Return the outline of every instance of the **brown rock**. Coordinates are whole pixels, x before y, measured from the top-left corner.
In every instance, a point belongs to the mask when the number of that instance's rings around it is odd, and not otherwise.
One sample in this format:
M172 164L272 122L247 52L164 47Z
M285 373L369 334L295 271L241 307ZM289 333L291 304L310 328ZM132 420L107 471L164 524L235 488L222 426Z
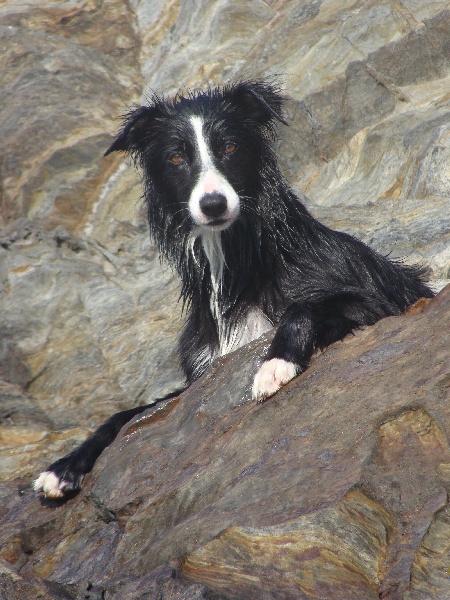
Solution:
M124 429L118 440L103 454L83 492L76 499L55 509L36 508L36 501L26 493L21 505L13 501L4 518L3 543L8 549L16 538L27 544L34 557L22 565L20 575L82 586L86 580L118 597L161 576L161 568L175 568L182 577L227 598L377 598L421 598L426 580L430 597L443 597L450 592L445 574L448 567L447 506L449 447L449 344L450 286L434 299L405 316L388 318L332 346L314 359L310 368L264 405L254 405L247 393L256 364L268 341L262 339L218 362L213 369L181 396L148 411ZM165 575L163 585L169 585L172 577Z

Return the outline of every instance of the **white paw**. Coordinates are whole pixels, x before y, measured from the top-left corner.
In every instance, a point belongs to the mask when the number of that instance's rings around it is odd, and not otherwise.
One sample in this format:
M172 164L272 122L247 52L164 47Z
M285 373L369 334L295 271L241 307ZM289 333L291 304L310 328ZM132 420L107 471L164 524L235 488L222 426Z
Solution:
M34 481L33 486L34 490L38 492L42 492L46 497L53 498L62 498L65 494L64 489L68 484L68 482L59 479L52 471L46 471L41 473L39 477Z
M262 401L276 393L280 388L296 376L298 372L298 366L294 363L286 361L282 359L275 358L264 362L255 377L252 392L252 396L254 400Z

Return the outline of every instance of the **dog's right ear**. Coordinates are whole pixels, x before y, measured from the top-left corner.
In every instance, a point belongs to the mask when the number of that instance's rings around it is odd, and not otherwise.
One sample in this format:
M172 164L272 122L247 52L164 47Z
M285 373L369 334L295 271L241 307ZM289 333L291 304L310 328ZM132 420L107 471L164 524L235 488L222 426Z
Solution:
M250 118L263 125L269 125L274 119L286 125L288 125L282 115L283 98L277 85L267 80L255 80L243 81L231 87L231 92L234 96L246 110Z
M125 115L123 122L123 128L115 140L104 154L106 156L115 151L131 152L136 151L141 147L152 124L159 114L159 109L155 106L143 106Z

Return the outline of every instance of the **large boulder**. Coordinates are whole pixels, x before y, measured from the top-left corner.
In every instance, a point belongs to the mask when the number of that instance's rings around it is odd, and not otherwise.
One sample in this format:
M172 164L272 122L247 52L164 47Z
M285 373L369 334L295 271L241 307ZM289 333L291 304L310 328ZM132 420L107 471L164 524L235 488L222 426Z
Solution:
M40 504L29 487L21 488L21 499L11 485L4 497L1 555L17 565L23 582L68 585L80 595L90 586L111 598L161 597L166 598L327 598L336 600L392 598L447 598L450 594L448 571L450 536L447 495L450 488L450 369L448 332L450 325L450 285L431 301L422 301L405 316L387 318L335 344L314 358L309 369L264 404L255 404L248 393L255 368L270 339L270 334L221 360L187 392L148 410L125 427L118 438L103 454L80 495L64 504L43 500Z

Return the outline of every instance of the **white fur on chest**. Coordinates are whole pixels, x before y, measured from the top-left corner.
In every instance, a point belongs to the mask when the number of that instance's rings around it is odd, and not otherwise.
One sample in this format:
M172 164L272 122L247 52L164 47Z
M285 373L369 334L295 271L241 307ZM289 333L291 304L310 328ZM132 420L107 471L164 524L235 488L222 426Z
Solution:
M210 299L210 308L217 326L219 341L219 347L210 358L210 360L227 354L258 338L273 327L272 323L260 309L254 306L250 308L237 324L231 327L223 318L219 307L218 298L221 289L223 273L226 264L222 248L220 232L204 229L196 232L201 238L204 251L210 266L210 272L212 287ZM205 351L197 359L198 364L204 364L207 359Z
M229 330L225 327L224 323L218 320L219 343L219 355L222 356L231 352L258 338L263 334L271 329L274 326L259 308L254 307L250 309L242 320L235 326Z

